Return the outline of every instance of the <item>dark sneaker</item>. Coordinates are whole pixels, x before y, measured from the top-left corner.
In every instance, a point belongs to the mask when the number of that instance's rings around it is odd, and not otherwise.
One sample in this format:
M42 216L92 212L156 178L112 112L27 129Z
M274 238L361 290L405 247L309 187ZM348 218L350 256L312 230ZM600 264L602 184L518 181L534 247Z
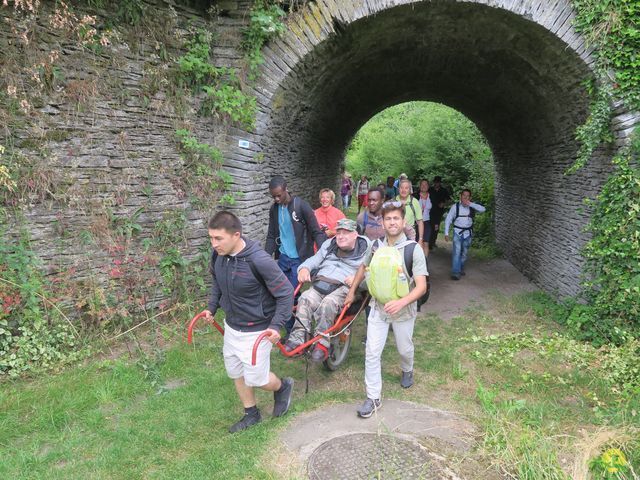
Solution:
M328 350L324 345L318 344L317 344L313 350L311 356L311 360L316 363L319 363L325 361L328 357Z
M359 417L364 418L369 418L376 411L381 407L381 399L373 399L367 398L361 406L357 409L357 413Z
M287 377L282 379L282 388L278 391L274 392L274 402L273 417L279 417L285 415L288 411L291 401L294 382L292 378Z
M245 414L242 419L241 419L230 427L229 430L230 433L235 433L246 429L252 426L261 422L261 415L258 409L256 413L250 414Z
M456 281L460 280L460 275L458 274L452 274L451 277L452 280L456 280Z
M411 372L402 372L402 376L401 381L400 383L403 388L410 388L414 383L413 375L413 371L409 371Z
M463 269L460 273L461 276L465 276L466 274L466 273Z

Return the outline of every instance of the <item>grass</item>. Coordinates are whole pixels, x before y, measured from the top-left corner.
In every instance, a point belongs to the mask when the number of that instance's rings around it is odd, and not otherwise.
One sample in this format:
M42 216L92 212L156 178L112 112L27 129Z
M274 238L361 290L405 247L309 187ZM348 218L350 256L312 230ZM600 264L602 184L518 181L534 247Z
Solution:
M364 332L361 320L354 327L352 349L344 367L332 374L316 368L310 368L310 393L304 394L304 362L272 355L274 372L295 377L297 383L291 415L281 419L271 419L272 395L258 391L258 404L263 410L264 423L238 435L227 434L227 427L238 419L242 412L231 381L226 377L221 357L222 338L207 327L196 334L194 347L185 345L183 332L175 332L175 341L158 358L97 360L53 376L2 383L0 395L0 478L23 479L58 479L213 478L244 479L300 478L300 469L290 468L291 456L278 440L278 434L296 415L335 402L360 401L363 397ZM450 461L461 470L470 457L494 473L491 479L506 475L524 479L585 478L585 464L610 446L622 448L637 472L640 460L639 419L631 411L639 406L619 401L596 375L565 351L575 348L570 343L549 346L542 340L558 331L557 325L537 315L542 300L536 293L507 298L495 295L487 297L484 305L446 323L433 314L421 316L416 325L416 385L410 390L400 389L397 353L391 338L383 356L384 397L408 400L455 412L473 421L481 431L476 449Z

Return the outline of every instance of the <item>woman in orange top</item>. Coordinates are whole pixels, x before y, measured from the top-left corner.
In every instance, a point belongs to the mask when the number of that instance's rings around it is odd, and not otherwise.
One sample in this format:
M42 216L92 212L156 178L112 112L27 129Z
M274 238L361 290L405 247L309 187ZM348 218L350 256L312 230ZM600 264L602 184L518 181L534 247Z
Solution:
M320 227L329 239L336 235L336 225L339 219L345 218L344 213L339 209L333 206L335 199L335 194L330 188L325 188L320 191L319 196L321 207L313 211Z

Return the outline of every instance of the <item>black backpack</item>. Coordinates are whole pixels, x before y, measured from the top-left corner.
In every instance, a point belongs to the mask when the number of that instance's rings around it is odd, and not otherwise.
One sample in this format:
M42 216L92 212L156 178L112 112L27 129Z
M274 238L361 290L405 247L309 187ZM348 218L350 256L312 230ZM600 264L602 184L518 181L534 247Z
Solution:
M460 215L459 211L460 207L460 202L456 202L456 213L455 217L452 222L454 227L462 231L466 231L468 230L473 231L473 223L476 212L473 208L469 207L469 214L467 215ZM459 227L455 225L456 220L460 217L461 218L470 218L472 221L472 225L469 227Z

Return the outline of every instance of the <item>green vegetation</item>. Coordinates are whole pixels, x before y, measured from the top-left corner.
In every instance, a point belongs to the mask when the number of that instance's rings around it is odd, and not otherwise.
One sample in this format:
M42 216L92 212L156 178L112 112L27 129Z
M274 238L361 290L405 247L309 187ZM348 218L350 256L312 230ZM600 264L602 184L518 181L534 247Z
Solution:
M402 173L406 173L415 185L422 177L431 180L437 175L441 175L454 200L463 188L471 189L475 200L489 208L487 214L476 217L475 233L480 241L487 241L491 238L493 229L492 208L494 201L493 183L494 179L492 153L485 139L475 125L462 114L444 105L425 102L411 102L391 107L381 112L368 121L355 136L347 152L346 168L356 179L367 174L371 184L386 183L387 176L397 177Z
M616 97L621 99L632 109L640 110L640 59L638 55L640 48L640 6L634 0L572 0L576 15L574 22L575 29L585 35L590 44L595 47L594 51L597 61L597 67L603 79L610 79Z
M587 229L593 236L582 252L586 259L584 297L589 304L576 306L565 320L577 337L599 345L611 342L621 345L633 338L640 338L640 260L638 256L640 249L640 164L640 132L636 129L629 144L619 151L613 160L614 169L596 200L587 202L593 212ZM594 48L596 80L589 83L589 90L593 98L590 115L585 124L577 129L576 136L581 146L575 163L568 173L574 173L588 163L593 153L601 144L614 141L610 125L614 100L621 100L629 110L640 110L640 59L637 53L640 49L640 8L637 2L626 0L572 0L576 11L575 28L584 35Z
M241 44L241 48L245 53L245 60L247 64L249 72L249 79L253 80L257 79L259 66L263 63L263 59L261 49L268 41L284 33L285 28L282 20L285 14L278 4L272 0L256 0L250 12L250 21L249 25L243 32L243 40Z
M195 89L207 93L207 100L202 104L201 113L207 115L216 114L222 119L229 119L250 130L254 128L256 108L255 97L250 96L243 92L241 83L235 69L224 67L217 67L212 64L210 48L213 37L211 32L204 29L198 29L186 43L187 52L177 60L178 72L178 81Z
M0 377L7 375L14 377L19 375L42 372L52 368L58 368L84 357L87 353L81 342L77 331L57 304L55 298L50 298L50 288L43 276L41 267L30 248L28 239L23 238L15 245L10 245L6 240L6 233L0 230Z
M0 477L5 478L249 478L299 478L281 473L285 463L272 458L279 445L277 434L295 415L330 403L361 400L365 349L359 341L353 343L349 357L342 369L331 373L313 367L310 371L311 393L303 394L304 363L273 354L274 371L297 379L292 415L279 420L269 418L273 396L259 390L257 399L266 419L260 426L233 436L225 431L242 413L232 383L225 375L221 352L223 339L212 328L203 326L195 335L195 346L165 344L161 352L138 349L133 359L102 360L68 369L59 375L6 383L0 394ZM522 294L511 299L495 296L485 305L446 322L435 316L421 316L416 325L416 385L408 391L398 386L397 351L388 347L383 355L385 397L420 402L462 414L482 427L479 448L456 454L447 452L447 460L454 472L472 457L491 473L532 480L588 478L572 474L591 465L594 473L615 461L627 477L609 477L633 480L640 461L639 429L640 395L626 395L602 374L616 369L605 361L609 353L567 338L549 315L540 317L534 312L552 312L554 307L549 298L540 294ZM147 334L164 342L181 337L182 323L156 326ZM355 340L365 335L361 318L354 326ZM469 479L474 472L459 472Z
M588 230L593 236L582 251L587 260L586 267L585 295L589 302L588 306L579 306L568 322L580 337L598 344L609 342L621 344L631 337L640 338L640 260L638 254L640 250L640 166L637 161L640 150L640 139L637 135L629 150L623 150L613 161L615 168L595 201L591 203L593 210Z

